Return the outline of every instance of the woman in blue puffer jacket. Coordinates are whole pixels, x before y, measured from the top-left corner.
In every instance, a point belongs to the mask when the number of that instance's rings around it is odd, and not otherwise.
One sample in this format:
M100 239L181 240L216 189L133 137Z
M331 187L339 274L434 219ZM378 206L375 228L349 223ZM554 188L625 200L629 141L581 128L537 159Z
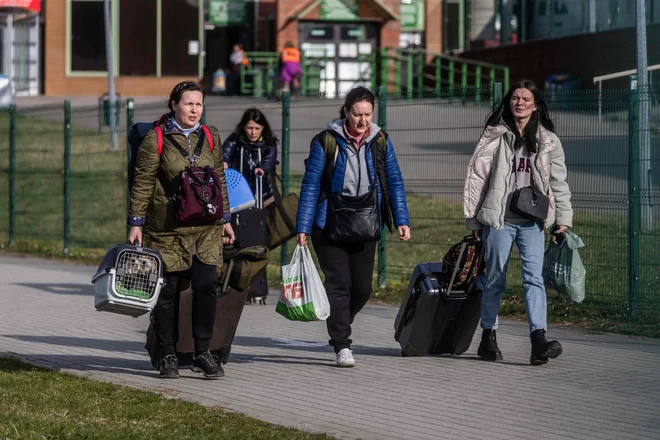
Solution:
M375 98L374 93L363 87L357 87L349 92L340 111L340 118L329 124L328 128L313 138L302 184L297 215L297 242L304 247L310 234L321 269L325 276L325 287L331 309L327 324L330 345L334 347L338 367L353 367L355 363L351 349L351 325L355 317L367 302L371 293L376 244L383 226L396 226L401 240L410 240L410 224L402 175L390 139L372 120Z

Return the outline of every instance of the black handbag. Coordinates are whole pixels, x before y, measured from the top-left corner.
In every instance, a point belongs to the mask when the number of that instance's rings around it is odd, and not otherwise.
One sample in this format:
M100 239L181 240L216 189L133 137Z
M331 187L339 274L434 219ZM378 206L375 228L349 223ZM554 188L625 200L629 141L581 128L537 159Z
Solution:
M362 195L354 197L337 194L331 190L331 183L337 151L335 148L335 156L332 160L326 159L326 166L322 178L325 183L321 197L327 198L326 222L323 232L331 241L349 243L376 241L380 239L380 213L378 200L377 181L375 174L370 191ZM375 169L377 172L377 157L374 147L371 151Z
M324 232L330 240L337 242L361 242L376 241L380 239L380 217L378 207L378 197L375 185L368 193L357 197L343 196L328 190L328 200L326 222Z
M547 217L549 211L550 203L549 197L543 194L534 188L534 182L533 173L530 169L531 186L527 186L522 188L516 189L512 195L510 207L511 211L523 217L536 222L544 222Z

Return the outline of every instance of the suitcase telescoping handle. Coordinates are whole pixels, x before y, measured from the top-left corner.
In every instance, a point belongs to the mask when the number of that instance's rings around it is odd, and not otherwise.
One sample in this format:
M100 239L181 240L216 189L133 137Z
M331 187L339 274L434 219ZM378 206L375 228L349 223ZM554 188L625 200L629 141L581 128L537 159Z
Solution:
M257 189L257 208L263 209L263 175L258 175L256 183ZM261 167L262 165L262 154L261 149L257 149L258 159L258 166Z
M456 276L459 270L460 266L457 262L460 262L463 254L468 244L463 243L460 248L459 254L456 260L457 264L456 263L450 279L447 285L447 289L446 296L448 297L452 297L452 290Z
M257 175L256 180L256 190L257 194L256 195L257 200L256 203L256 207L259 209L263 209L263 175Z

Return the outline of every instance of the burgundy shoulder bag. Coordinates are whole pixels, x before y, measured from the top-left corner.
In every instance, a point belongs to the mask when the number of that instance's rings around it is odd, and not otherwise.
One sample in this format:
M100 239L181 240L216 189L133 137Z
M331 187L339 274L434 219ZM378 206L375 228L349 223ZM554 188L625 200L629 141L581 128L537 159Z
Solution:
M175 203L174 216L177 221L184 223L209 222L223 219L223 193L219 177L216 170L210 166L202 167L197 166L197 161L200 156L205 139L205 130L201 130L198 143L192 155L187 152L172 136L168 136L172 143L191 164L178 174L179 185L174 197Z

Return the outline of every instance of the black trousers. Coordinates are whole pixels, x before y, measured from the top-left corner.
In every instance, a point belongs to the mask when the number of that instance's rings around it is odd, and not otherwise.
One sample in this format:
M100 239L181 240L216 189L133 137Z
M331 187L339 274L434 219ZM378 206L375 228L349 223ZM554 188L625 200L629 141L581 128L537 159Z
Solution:
M344 348L350 348L351 342L351 325L355 317L366 304L372 291L372 280L375 256L376 242L342 244L333 242L323 236L321 230L315 228L312 233L312 242L322 270L325 276L325 287L331 310L330 316L326 322L330 338L329 342L337 353Z
M179 306L180 293L183 278L190 279L193 294L192 315L192 323L195 351L199 352L208 351L213 334L216 306L217 272L216 266L204 264L195 255L191 268L181 272L168 272L164 274L165 284L161 289L157 303L154 309L155 326L164 355L175 354L178 340Z

